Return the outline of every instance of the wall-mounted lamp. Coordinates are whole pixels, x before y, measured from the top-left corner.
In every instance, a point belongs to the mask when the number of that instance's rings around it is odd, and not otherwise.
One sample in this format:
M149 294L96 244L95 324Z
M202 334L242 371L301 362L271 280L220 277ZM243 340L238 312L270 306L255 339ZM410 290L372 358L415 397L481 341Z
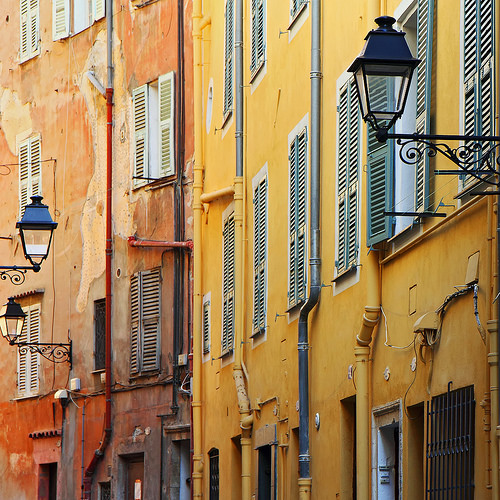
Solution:
M20 341L26 316L19 303L15 302L14 298L10 297L7 302L0 311L0 331L3 337L8 341L11 346L17 346L21 354L28 352L38 353L51 362L56 363L68 362L71 370L72 364L72 342L71 338L67 344L61 343L42 343L26 342Z

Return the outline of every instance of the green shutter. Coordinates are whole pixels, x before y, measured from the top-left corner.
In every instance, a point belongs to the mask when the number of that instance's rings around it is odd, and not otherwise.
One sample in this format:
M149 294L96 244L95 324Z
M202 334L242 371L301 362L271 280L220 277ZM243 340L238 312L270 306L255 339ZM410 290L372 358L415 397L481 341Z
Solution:
M306 247L306 234L307 168L307 133L305 128L300 134L296 136L290 147L289 163L290 167L290 176L289 197L290 201L289 222L289 276L288 307L292 308L302 302L305 298L306 290L305 269Z
M227 0L226 4L225 19L225 55L224 78L224 106L223 108L224 116L226 116L232 111L233 103L233 84L234 38L234 0Z
M53 0L52 4L53 8L52 11L53 29L52 27L53 35L53 40L58 40L69 36L70 28L70 7L69 0Z
M359 147L360 125L360 118L358 100L354 81L352 77L347 84L343 86L340 91L338 111L338 154L337 177L337 232L338 236L336 265L338 273L342 273L357 263L359 248L358 212L359 162L360 151Z
M227 354L233 351L234 337L234 311L235 289L234 277L235 267L235 229L234 212L225 220L223 232L223 311L222 328L221 351L221 355Z
M164 177L175 173L175 157L174 153L175 149L174 122L175 97L174 88L174 71L160 77L158 81L159 91L159 163L159 176Z
M267 241L267 178L264 178L257 186L254 192L254 197L253 201L254 205L254 298L253 321L253 333L255 334L264 331L266 327L266 281Z
M417 133L422 134L430 134L431 91L432 87L432 64L433 42L434 8L434 0L419 0L418 10L417 33L417 57L422 61L417 68L417 96L416 129ZM424 153L415 166L415 211L429 210L429 163L430 159L428 155ZM423 153L423 145L416 145Z
M134 176L139 177L149 177L149 170L148 159L149 153L148 128L148 86L144 85L133 90L133 110L134 132ZM142 179L134 179L134 186L138 186L143 185L146 181Z
M252 0L251 7L251 72L255 72L264 63L265 57L265 21L264 17L265 13L265 9L264 0Z

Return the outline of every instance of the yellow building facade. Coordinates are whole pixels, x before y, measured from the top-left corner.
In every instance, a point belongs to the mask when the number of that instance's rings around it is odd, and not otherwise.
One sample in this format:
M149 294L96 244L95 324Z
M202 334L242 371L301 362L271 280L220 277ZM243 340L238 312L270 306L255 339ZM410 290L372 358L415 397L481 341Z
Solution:
M414 164L404 164L394 140L380 145L362 120L352 74L347 71L379 15L393 16L398 30L403 29L413 54L422 60L411 88L405 114L395 127L397 132L484 135L498 134L497 67L500 4L496 1L408 0L399 1L199 0L193 1L195 149L193 211L194 215L193 498L270 499L436 498L443 492L468 498L498 498L498 418L496 322L496 196L475 194L493 188L482 175L438 174L439 170L459 170L448 158L425 154Z

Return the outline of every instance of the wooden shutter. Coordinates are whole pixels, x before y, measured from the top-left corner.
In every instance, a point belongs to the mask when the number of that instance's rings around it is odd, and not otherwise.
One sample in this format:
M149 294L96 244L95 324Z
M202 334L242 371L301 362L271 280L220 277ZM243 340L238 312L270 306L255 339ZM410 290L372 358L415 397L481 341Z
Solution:
M133 108L134 130L134 177L149 177L148 152L149 152L148 137L148 86L144 85L133 90ZM134 179L134 186L139 186L147 182L143 179Z
M431 91L432 87L432 64L433 42L434 0L419 0L417 18L417 57L422 61L417 68L417 84L416 129L417 133L422 134L430 134ZM426 154L422 154L421 160L415 165L415 211L422 211L429 209L429 156ZM418 144L417 147L423 152L423 145Z
M70 7L69 0L52 0L53 10L53 40L58 40L69 36L70 28Z
M148 271L143 271L131 277L131 373L135 374L159 369L160 337L160 305L161 301L160 284L160 269L155 269Z
M105 0L92 0L92 22L94 22L104 17L105 15Z
M203 316L202 320L203 326L203 354L206 354L210 352L210 302L208 301L203 304Z
M39 0L30 0L29 5L30 12L29 31L30 57L36 55L39 51L40 36L39 21Z
M134 374L138 373L140 369L140 363L139 365L140 356L139 345L140 347L139 338L139 327L140 307L139 284L139 274L135 274L131 276L130 293L131 326L131 347L130 368L130 372Z
M21 219L24 212L24 207L28 204L29 198L29 181L30 177L29 154L29 141L25 141L19 145L19 184L20 188L19 195L19 213Z
M19 147L19 167L20 177L19 183L20 189L19 193L20 207L19 212L21 218L23 214L25 206L30 203L30 196L41 195L41 144L40 137L36 136L21 143Z
M169 73L161 76L158 81L159 89L159 160L160 164L159 173L160 177L171 175L175 173L175 157L174 153L175 149L174 120L175 99L174 84L174 72Z
M22 349L18 351L18 368L17 387L19 395L24 396L32 395L37 393L39 389L39 354L31 352L29 349ZM36 343L40 342L40 306L38 305L25 309L26 316L19 342L31 342Z
M290 199L289 224L289 274L288 307L290 308L295 306L305 299L305 269L306 247L306 211L307 193L306 189L307 163L307 134L305 129L298 135L297 135L291 145L289 158L290 172L289 201Z
M21 0L20 5L20 61L26 60L29 56L30 52L29 37L29 0Z
M251 9L251 66L250 68L253 73L263 64L265 57L265 48L264 13L265 9L264 0L252 0Z
M358 228L358 210L359 154L360 117L358 100L354 80L350 79L348 83L340 90L340 97L338 111L338 157L337 180L338 233L337 268L339 273L346 271L357 262L359 245Z
M264 178L257 186L254 192L254 198L253 202L254 206L254 298L253 321L253 333L259 333L266 329L266 276L267 272L266 268L267 254L267 178Z
M226 4L225 19L225 56L224 79L224 105L223 110L225 118L232 110L233 104L233 71L234 49L234 0L227 0Z
M234 212L225 220L223 234L223 316L222 327L221 356L232 352L234 340L234 304L235 286L234 282L235 250L235 231Z

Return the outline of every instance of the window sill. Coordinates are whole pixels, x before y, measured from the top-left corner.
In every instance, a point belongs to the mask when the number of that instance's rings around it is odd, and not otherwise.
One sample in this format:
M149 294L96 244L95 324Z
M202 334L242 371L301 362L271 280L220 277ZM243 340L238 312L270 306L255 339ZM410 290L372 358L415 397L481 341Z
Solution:
M252 339L258 339L263 335L264 335L266 331L266 327L264 327L254 332L250 335L251 340Z
M250 84L253 84L256 78L258 77L262 70L265 64L265 60L266 59L262 58L256 63L258 64L254 67L256 68L251 69Z
M40 394L38 391L38 393L26 395L18 395L12 399L14 400L12 401L20 401L37 398L41 395Z

